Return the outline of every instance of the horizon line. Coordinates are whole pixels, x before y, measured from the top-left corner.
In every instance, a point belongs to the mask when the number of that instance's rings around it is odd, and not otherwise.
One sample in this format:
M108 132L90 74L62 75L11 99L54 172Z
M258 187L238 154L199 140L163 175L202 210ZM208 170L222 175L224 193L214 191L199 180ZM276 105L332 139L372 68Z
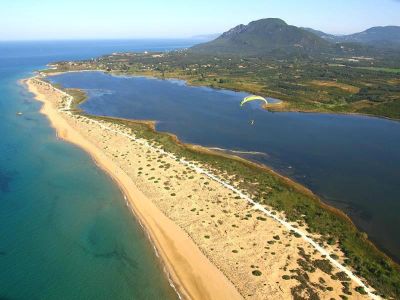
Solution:
M0 37L0 42L39 42L62 41L109 41L113 40L117 41L140 40L206 40L205 36L217 35L221 35L223 32L219 33L203 33L195 34L190 36L174 37L156 37L158 36L150 37L73 37L59 38L57 37L49 38L15 39L1 39ZM327 34L338 36L343 36L350 35L363 32L367 30L372 28L383 27L400 27L400 25L379 25L368 27L360 31L356 31L351 33L335 33L322 30L311 27L293 25L287 23L284 19L280 19L290 26L295 26L302 29L308 28L323 32ZM269 18L263 18L258 20L250 21L249 23ZM229 30L228 28L225 32Z

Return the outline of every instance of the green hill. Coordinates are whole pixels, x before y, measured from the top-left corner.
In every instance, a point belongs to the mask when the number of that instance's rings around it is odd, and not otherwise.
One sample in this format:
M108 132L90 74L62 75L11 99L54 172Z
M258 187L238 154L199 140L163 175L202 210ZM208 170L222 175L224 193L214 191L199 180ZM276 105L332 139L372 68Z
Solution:
M250 55L266 55L273 54L277 55L298 54L319 54L325 51L331 51L332 45L327 41L313 33L301 28L289 25L280 19L269 18L251 22L247 25L239 25L224 33L215 40L192 47L191 51L198 53L227 54Z

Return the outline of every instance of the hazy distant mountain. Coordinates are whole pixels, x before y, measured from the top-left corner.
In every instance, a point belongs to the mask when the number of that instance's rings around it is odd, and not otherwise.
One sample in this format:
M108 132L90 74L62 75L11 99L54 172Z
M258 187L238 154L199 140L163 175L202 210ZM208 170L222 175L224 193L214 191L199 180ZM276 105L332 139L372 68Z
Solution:
M400 26L386 26L384 27L373 27L365 31L358 33L341 37L342 41L351 42L355 42L367 44L372 44L378 46L395 44L396 45L400 45Z
M371 45L379 47L390 46L400 46L400 26L386 26L384 27L373 27L362 32L348 35L338 36L330 34L325 33L321 31L316 30L309 28L303 28L306 30L315 34L324 39L328 41L337 42L347 42L364 44Z
M247 25L242 24L235 27L224 33L214 40L209 42L197 45L191 48L191 51L203 53L238 54L245 55L287 54L296 53L320 53L326 50L330 50L333 46L324 39L315 34L304 29L286 24L282 19L269 18L251 22Z
M192 36L191 38L193 39L200 40L204 42L213 40L220 36L220 33L216 33L212 34L207 34Z
M303 29L310 32L315 34L320 37L324 39L332 42L336 42L338 37L338 36L331 34L326 33L322 31L316 30L311 28L301 27Z

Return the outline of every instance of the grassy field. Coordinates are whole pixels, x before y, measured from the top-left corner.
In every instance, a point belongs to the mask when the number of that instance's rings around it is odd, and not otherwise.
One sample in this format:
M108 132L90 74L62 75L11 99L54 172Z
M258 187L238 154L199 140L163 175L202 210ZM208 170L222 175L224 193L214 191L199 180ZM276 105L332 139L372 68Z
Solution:
M356 67L359 69L369 70L371 71L384 72L400 74L400 68L392 68L376 67Z

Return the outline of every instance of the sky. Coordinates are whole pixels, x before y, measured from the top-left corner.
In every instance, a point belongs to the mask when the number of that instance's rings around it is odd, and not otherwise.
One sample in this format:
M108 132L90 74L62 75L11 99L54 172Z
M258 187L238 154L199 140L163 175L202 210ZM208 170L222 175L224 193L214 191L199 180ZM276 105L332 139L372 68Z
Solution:
M312 28L335 34L346 34L362 31L373 26L400 25L400 0L338 0L334 1L316 0L160 0L0 0L0 40L40 40L65 39L176 38L184 38L202 34L221 33L239 24L246 24L251 21L263 18L276 17L285 20L288 24Z

